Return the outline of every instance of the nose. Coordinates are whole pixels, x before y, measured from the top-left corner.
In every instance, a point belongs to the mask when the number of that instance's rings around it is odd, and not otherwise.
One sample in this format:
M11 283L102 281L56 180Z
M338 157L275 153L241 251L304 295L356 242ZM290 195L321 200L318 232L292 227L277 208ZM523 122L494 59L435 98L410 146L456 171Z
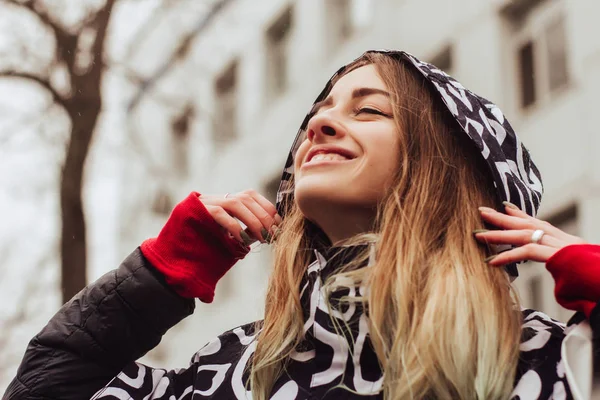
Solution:
M307 126L307 139L312 142L317 141L326 137L333 137L342 135L345 131L341 124L331 117L327 111L316 115L310 120Z

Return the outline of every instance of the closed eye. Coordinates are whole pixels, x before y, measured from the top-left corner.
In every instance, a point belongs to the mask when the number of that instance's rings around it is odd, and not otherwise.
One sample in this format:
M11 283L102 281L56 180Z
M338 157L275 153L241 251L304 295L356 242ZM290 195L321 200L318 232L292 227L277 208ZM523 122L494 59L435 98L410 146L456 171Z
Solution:
M391 117L389 115L379 110L367 107L361 107L363 108L358 108L354 110L354 114L357 115L364 113L368 114L379 115L387 117Z

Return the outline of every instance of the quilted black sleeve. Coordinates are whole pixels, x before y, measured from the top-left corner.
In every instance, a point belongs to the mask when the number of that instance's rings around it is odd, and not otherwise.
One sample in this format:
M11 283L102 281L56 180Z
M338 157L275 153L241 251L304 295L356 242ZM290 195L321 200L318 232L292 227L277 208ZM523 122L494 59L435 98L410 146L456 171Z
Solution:
M85 288L61 308L43 329L30 341L16 376L3 396L3 400L44 399L88 399L103 387L127 365L157 345L166 331L194 311L194 302L179 296L164 283L161 276L148 262L138 248L117 268Z

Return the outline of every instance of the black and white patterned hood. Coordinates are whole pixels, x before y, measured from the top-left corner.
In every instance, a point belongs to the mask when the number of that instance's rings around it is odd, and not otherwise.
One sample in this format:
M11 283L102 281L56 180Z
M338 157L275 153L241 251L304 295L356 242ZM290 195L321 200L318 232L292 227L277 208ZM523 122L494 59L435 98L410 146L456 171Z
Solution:
M492 175L500 199L515 204L530 215L535 216L539 208L543 190L540 172L531 159L529 152L517 136L501 110L492 102L472 92L446 73L433 65L419 60L415 57L403 51L378 50L365 53L379 52L403 61L421 73L430 84L431 91L440 98L466 134L476 145L487 164ZM302 123L294 141L284 169L277 197L277 206L282 215L286 214L281 203L284 196L293 196L294 187L291 179L294 174L294 158L309 119L308 114ZM332 82L340 75L344 75L349 64L340 68L330 79L314 103L324 100L332 89Z
M430 84L431 91L443 102L465 133L474 143L488 166L500 200L511 202L532 216L536 216L541 200L543 188L540 172L533 162L527 149L520 140L501 110L492 102L472 92L446 73L433 65L419 60L415 57L402 51L377 50L364 53L379 52L404 62L421 73ZM294 158L306 129L310 117L309 113L303 121L294 141L286 162L277 196L277 208L281 216L286 216L282 201L286 197L293 197L294 187L292 178L294 174ZM324 100L333 86L332 82L339 76L345 74L350 63L339 69L326 84L314 103ZM516 265L509 265L506 269L514 278L518 275Z

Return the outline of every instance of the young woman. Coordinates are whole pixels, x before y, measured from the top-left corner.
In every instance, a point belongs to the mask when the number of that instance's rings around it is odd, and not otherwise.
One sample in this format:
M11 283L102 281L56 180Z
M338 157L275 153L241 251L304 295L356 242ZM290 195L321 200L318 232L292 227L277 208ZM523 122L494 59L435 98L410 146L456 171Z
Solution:
M498 107L471 92L443 72L403 52L370 51L336 72L303 122L283 173L276 207L255 191L215 197L193 193L177 206L157 238L146 241L116 269L82 291L56 314L42 332L32 339L16 377L7 391L5 399L205 399L322 399L378 398L393 399L547 399L588 398L591 384L590 328L600 335L596 304L600 299L600 249L535 218L542 192L540 173ZM194 298L211 303L217 281L248 252L252 237L274 242L275 265L268 287L264 320L232 329L200 349L187 369L167 371L140 365L134 361L158 344L164 332L194 311ZM517 274L516 263L529 259L544 262L556 280L556 296L561 304L578 312L566 332L564 325L535 310L521 310L509 284Z

